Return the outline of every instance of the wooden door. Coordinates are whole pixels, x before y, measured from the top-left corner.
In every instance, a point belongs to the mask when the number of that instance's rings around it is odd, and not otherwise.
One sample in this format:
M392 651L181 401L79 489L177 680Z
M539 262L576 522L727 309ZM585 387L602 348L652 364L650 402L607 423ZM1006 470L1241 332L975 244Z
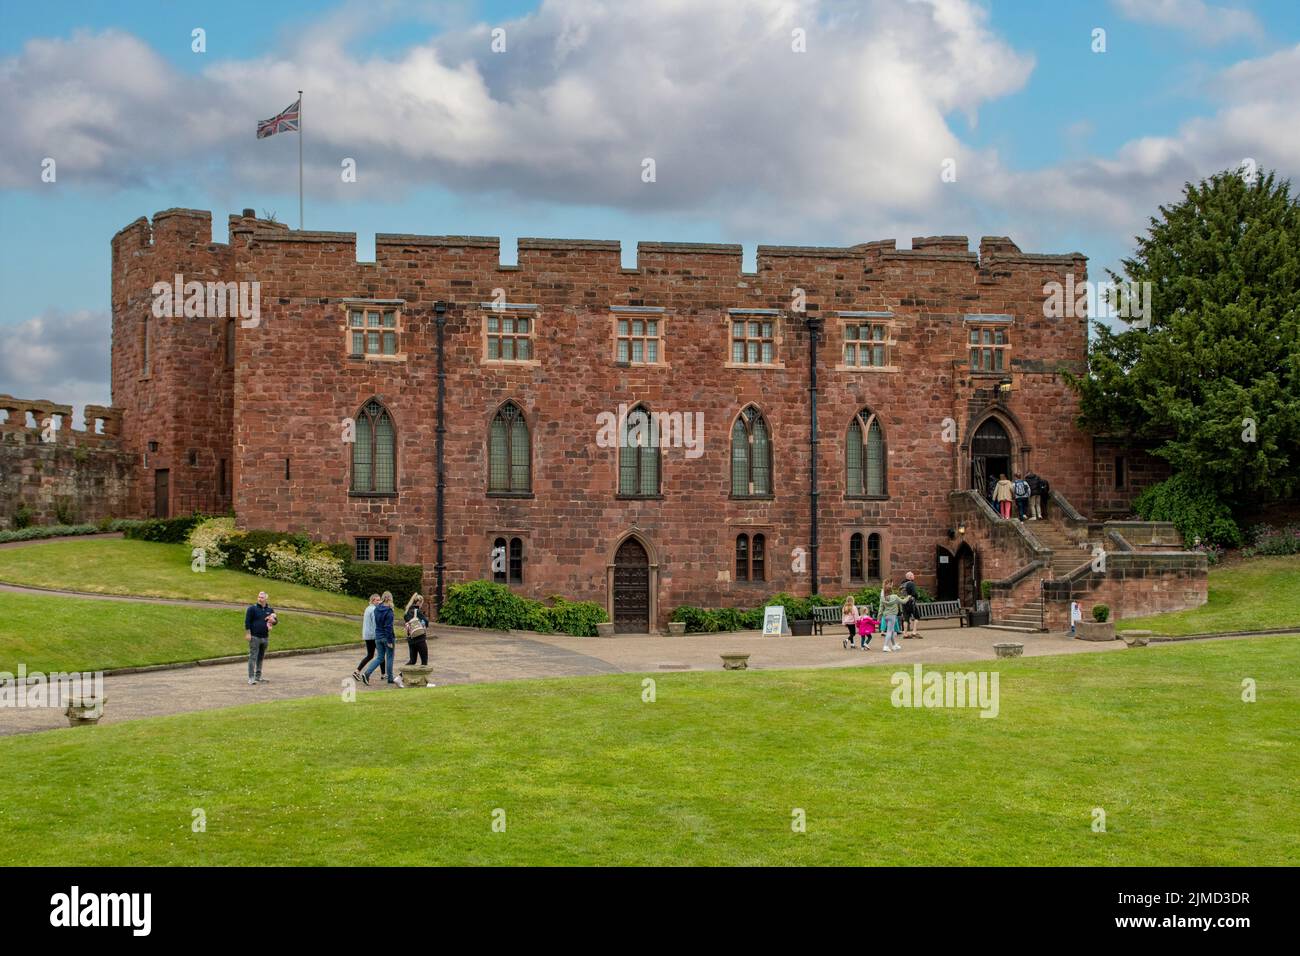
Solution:
M169 503L169 469L157 469L155 473L155 488L154 517L159 518L170 518Z
M629 538L619 548L615 557L614 576L614 617L615 631L623 633L645 633L649 631L649 592L650 570L647 552L642 544L634 538Z

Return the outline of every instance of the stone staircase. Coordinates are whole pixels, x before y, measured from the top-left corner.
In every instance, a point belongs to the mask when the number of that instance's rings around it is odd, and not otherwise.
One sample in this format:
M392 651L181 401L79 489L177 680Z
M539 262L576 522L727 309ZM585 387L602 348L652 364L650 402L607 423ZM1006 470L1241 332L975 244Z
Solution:
M1022 525L1042 546L1051 549L1052 555L1049 567L1040 572L1040 576L1052 580L1062 579L1092 559L1094 542L1089 541L1083 544L1069 537L1064 530L1048 520L1042 519L1033 521L1026 520ZM1040 591L1033 599L1017 605L1010 611L1002 613L991 626L999 629L1023 632L1040 632L1043 626L1043 601Z
M1082 546L1076 541L1068 537L1063 530L1048 520L1026 521L1024 526L1044 546L1052 550L1051 572L1050 577L1054 579L1063 578L1083 564L1092 560L1093 553L1098 542L1088 541Z
M1037 632L1041 630L1042 616L1042 599L1040 597L1016 607L1013 611L1008 614L1001 616L997 622L991 626L1000 629L1027 632Z

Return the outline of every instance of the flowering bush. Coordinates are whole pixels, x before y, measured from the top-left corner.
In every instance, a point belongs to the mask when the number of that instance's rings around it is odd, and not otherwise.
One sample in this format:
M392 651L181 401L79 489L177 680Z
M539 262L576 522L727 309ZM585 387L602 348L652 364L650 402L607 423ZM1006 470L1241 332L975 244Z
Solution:
M1292 523L1279 530L1267 524L1258 525L1251 529L1251 546L1242 550L1244 556L1267 555L1283 555L1300 554L1300 524Z
M265 577L334 592L340 592L344 589L345 577L343 561L323 546L315 545L300 550L289 543L271 543L259 552L262 565L256 573ZM246 565L253 563L254 552L250 552L245 558Z
M1217 544L1201 542L1200 539L1195 539L1192 550L1198 552L1206 554L1208 565L1214 565L1218 564L1224 553L1225 549Z
M200 522L190 531L187 540L191 548L203 549L205 565L209 567L221 567L226 564L228 555L221 547L222 542L235 532L235 519L231 517L208 518Z

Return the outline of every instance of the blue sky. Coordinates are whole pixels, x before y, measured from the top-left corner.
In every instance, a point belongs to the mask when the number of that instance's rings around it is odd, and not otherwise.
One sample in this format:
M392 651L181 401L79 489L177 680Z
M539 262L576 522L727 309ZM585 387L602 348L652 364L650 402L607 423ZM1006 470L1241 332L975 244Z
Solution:
M840 244L925 234L1009 234L1029 251L1087 253L1094 277L1125 253L1157 203L1175 201L1182 183L1250 158L1295 176L1300 6L1294 2L1175 0L1040 3L936 0L931 3L733 0L704 5L665 0L624 5L582 0L459 3L153 2L26 4L0 2L0 289L0 323L17 329L0 364L0 392L65 401L107 401L109 238L131 220L174 205L210 209L216 222L248 205L297 225L297 142L292 134L256 142L254 123L286 106L303 85L308 228L356 231L360 258L371 258L375 231L501 235L507 261L513 239L527 235L620 239L629 265L638 239L741 242L750 260L758 243ZM638 190L634 163L656 155L661 177L654 191ZM945 156L957 156L959 181L944 192L931 169ZM339 156L357 156L361 182L351 190L337 183ZM803 60L787 49L792 24L808 31ZM494 57L487 31L502 25L512 47ZM39 182L43 156L60 161L57 183ZM206 30L207 52L191 51L193 28ZM1092 30L1106 29L1106 52L1093 52Z

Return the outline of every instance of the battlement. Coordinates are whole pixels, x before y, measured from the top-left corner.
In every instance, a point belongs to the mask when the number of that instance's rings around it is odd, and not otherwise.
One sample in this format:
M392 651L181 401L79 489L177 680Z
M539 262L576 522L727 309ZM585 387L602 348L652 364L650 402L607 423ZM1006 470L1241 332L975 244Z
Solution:
M85 429L77 429L72 424L73 406L44 400L26 400L0 394L0 440L17 442L40 441L46 428L53 428L54 444L111 448L117 448L120 442L122 422L122 410L112 407L86 404L84 411Z
M453 261L461 269L525 272L530 270L657 274L679 272L722 279L754 274L743 271L741 245L731 244L664 242L638 242L635 269L622 269L622 245L619 241L530 237L518 239L518 265L501 265L499 238L487 236L403 234L376 234L374 263L357 263L355 232L293 230L283 223L256 217L250 208L229 217L230 248L237 249L241 267L256 269L259 257L310 248L312 257L340 267L372 265L382 268L435 268ZM871 270L882 262L904 267L925 262L963 264L983 274L980 281L993 282L1019 269L1069 269L1086 265L1083 253L1047 254L1024 253L1009 237L984 236L974 251L965 235L912 237L910 248L899 249L894 239L866 242L846 247L759 245L757 252L757 273L801 271L799 260L821 260L815 271ZM174 208L155 213L152 222L142 217L121 230L113 239L114 256L164 243L226 248L211 241L212 216L208 211Z

